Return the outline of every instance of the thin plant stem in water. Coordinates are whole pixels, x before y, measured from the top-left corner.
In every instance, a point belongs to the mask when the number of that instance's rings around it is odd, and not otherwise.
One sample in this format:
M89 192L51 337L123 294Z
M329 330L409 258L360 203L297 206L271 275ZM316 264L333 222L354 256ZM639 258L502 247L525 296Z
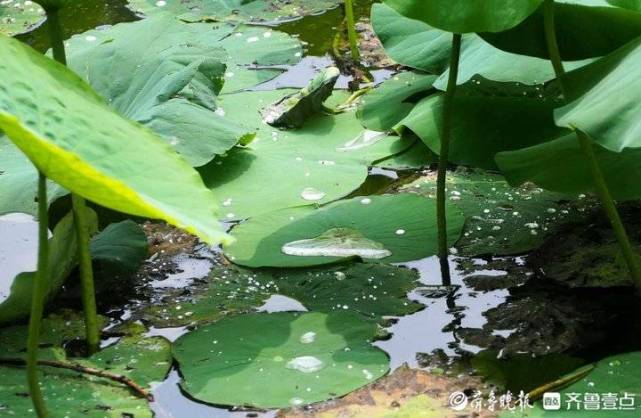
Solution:
M349 41L351 56L354 61L360 61L360 53L358 47L358 40L356 31L353 4L353 0L345 0L345 12L347 24L347 29Z
M48 222L47 187L46 178L43 173L39 172L38 177L38 252L37 271L34 278L27 343L27 378L30 396L36 413L39 418L45 418L49 416L42 394L38 379L38 352L41 323L44 307L44 300L49 279L48 252Z
M90 354L95 352L99 349L100 337L98 324L93 271L89 249L89 227L86 215L86 203L85 199L73 193L72 198L72 204L77 242L83 308L85 316L86 337L87 347ZM66 57L58 9L48 9L46 13L54 59L66 66Z
M573 127L592 176L595 190L601 201L604 210L612 226L621 251L625 260L632 278L637 288L641 291L641 262L632 245L613 199L593 148L593 141L591 137L577 128ZM548 51L558 82L565 100L567 100L567 89L564 81L566 75L557 41L554 17L554 0L546 0L543 10L544 28Z
M447 285L451 284L448 256L449 251L448 246L446 208L446 186L447 172L452 125L452 115L457 82L462 36L461 34L453 34L451 52L448 81L446 91L443 98L442 117L441 136L437 180L437 216L438 238L438 254L440 262L443 284Z

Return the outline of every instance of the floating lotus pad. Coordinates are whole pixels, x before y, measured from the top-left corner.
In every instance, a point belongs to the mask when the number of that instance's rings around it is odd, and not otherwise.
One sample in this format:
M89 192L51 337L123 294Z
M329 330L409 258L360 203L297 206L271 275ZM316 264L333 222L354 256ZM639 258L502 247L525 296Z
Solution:
M407 298L407 294L419 285L417 271L381 264L354 263L353 265L337 267L332 269L294 270L290 269L274 273L274 283L279 294L291 297L299 301L307 308L314 311L329 312L350 310L358 312L368 317L380 319L382 317L407 315L422 309L423 305Z
M46 176L68 189L107 208L138 216L163 219L174 225L185 229L212 244L228 238L214 218L217 207L213 195L204 186L197 173L164 142L147 129L124 118L112 109L85 83L70 70L15 40L0 35L0 77L13 87L9 89L0 87L0 128L34 163ZM29 84L23 81L25 72L30 74Z
M334 203L318 209L305 207L282 210L255 217L233 229L231 234L238 239L236 243L225 247L225 252L235 263L251 267L299 267L334 263L352 257L359 257L367 261L400 262L419 259L435 254L437 250L435 204L431 199L413 195L359 197ZM448 234L452 243L458 238L465 219L451 203L448 208Z
M244 405L262 408L278 408L304 405L344 395L381 377L389 371L389 359L383 351L370 345L377 332L377 325L354 313L345 312L329 314L314 312L301 314L289 313L261 314L250 314L224 319L214 324L202 327L178 339L174 344L174 357L178 361L183 377L182 387L193 397L209 403L229 405Z
M275 23L295 19L306 15L317 14L336 7L340 4L342 0L211 0L129 0L129 7L140 14L151 15L164 11L174 14L188 21L208 20L256 23Z
M2 2L0 9L0 34L10 36L28 31L36 27L45 20L45 11L36 2L28 0L7 0Z
M353 111L334 116L320 115L309 118L302 129L281 131L263 123L259 110L294 90L246 92L224 95L220 98L220 105L231 119L251 127L257 131L257 139L244 149L233 149L224 157L219 158L199 170L205 182L220 198L225 220L238 220L279 209L296 206L327 203L347 195L357 189L368 177L368 166L374 162L404 151L411 145L412 141L383 133L364 130ZM345 93L336 92L337 100L348 97Z
M153 416L146 400L134 394L126 387L109 380L79 374L73 371L39 366L41 387L50 411L54 411L61 416L73 416L81 411L84 417L93 418L130 416L149 418ZM162 338L132 338L123 338L118 344L109 347L86 359L73 359L72 361L86 367L105 369L114 374L121 374L133 379L143 387L149 388L150 383L162 381L169 370L172 362L169 342ZM16 416L25 417L33 415L33 405L31 399L23 394L28 393L26 368L0 366L0 390L2 394L2 416ZM49 349L57 361L66 361L62 347ZM22 338L26 342L26 327L23 327ZM3 353L7 348L3 343Z
M569 203L575 196L545 191L531 184L512 189L502 176L481 171L466 172L462 170L448 174L447 187L449 200L463 211L467 219L461 238L457 243L457 247L462 254L469 256L488 254L503 255L524 253L540 246L563 224L577 219L580 214L581 205ZM434 198L436 194L436 176L432 175L405 186L404 191Z

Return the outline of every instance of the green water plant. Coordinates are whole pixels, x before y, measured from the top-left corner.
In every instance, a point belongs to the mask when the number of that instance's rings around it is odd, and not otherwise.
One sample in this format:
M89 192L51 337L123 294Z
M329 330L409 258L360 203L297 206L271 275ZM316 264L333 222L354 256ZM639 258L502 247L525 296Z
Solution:
M358 37L355 24L353 0L345 0L344 6L345 8L345 13L350 51L352 60L358 62L360 58L360 54L358 44Z
M409 0L388 0L384 2L402 15L424 22L433 27L452 33L447 83L443 99L441 112L440 139L436 202L437 210L439 256L444 281L449 281L449 264L447 259L449 254L447 230L445 185L449 160L449 151L452 132L452 117L457 86L463 34L479 32L501 32L516 26L536 10L543 0L493 0L489 2L471 2L464 0L437 0L428 2Z
M594 151L593 142L590 131L600 134L600 140L611 147L620 150L629 145L625 140L632 140L631 129L623 127L612 121L613 111L600 114L595 113L596 108L600 107L598 98L602 97L600 93L609 90L601 86L608 81L602 80L598 83L593 84L582 97L559 110L557 114L557 123L566 126L575 131L582 152L588 164L594 184L594 188L601 201L604 210L612 226L632 278L638 288L641 289L641 262L631 243L604 177L602 169ZM550 58L560 87L563 95L567 98L569 93L566 81L567 76L563 65L562 58L558 45L554 17L555 0L545 0L543 7L544 30ZM602 74L613 76L607 72L597 71L597 76ZM586 72L590 75L589 68Z
M2 36L0 42L2 59L0 74L13 88L0 90L0 128L40 171L38 186L39 244L39 269L33 292L27 362L27 372L31 396L38 416L48 416L37 380L37 352L44 293L49 279L47 237L47 205L46 176L76 194L74 205L77 241L83 243L79 256L82 280L89 344L95 347L99 339L95 316L95 297L92 290L87 224L83 220L85 198L112 209L140 216L163 219L199 235L206 241L213 243L227 239L215 220L216 205L212 194L203 185L197 173L170 148L149 131L115 113L83 82L61 64L44 57L15 40ZM56 25L59 3L42 3L49 13L54 55L60 61L64 61L64 51ZM23 78L26 73L30 74L28 81Z

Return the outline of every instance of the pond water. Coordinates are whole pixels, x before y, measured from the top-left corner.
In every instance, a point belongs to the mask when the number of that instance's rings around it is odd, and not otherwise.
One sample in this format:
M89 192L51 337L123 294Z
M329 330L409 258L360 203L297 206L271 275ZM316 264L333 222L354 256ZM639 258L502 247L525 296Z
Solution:
M488 322L487 312L520 300L519 292L523 291L526 278L536 275L537 271L529 271L520 257L507 258L494 266L496 260L451 258L452 281L448 286L442 286L439 263L435 256L426 259L402 264L419 272L421 286L410 294L409 298L424 304L425 308L411 315L389 319L391 337L374 343L389 354L392 370L406 363L414 367L434 367L432 353L446 358L445 363L451 365L453 359L472 359L477 352L492 353L491 358L501 357L513 334L523 334L531 331L514 328L514 323L504 322L488 331L480 332ZM332 64L331 52L333 37L342 20L342 10L337 9L281 25L277 29L299 36L307 45L306 57L297 65L288 69L284 74L256 88L258 90L268 90L277 87L303 87L318 70ZM155 401L151 407L158 418L244 417L250 416L273 417L276 411L260 412L233 411L196 402L180 390L180 372L175 367L165 380L154 387ZM135 20L136 16L126 8L123 0L95 1L72 7L62 18L66 37L99 26ZM179 255L174 261L179 271L151 281L147 284L155 293L168 288L178 289L187 287L197 279L206 277L213 264L213 258L201 253L196 256ZM604 334L594 345L586 344L573 354L584 362L598 358L605 352L614 352L641 347L632 335L620 335L620 326L606 327L598 330ZM262 312L299 311L305 308L298 302L282 295L273 295L258 310ZM471 276L514 279L517 283L513 288L499 287L479 291L467 279ZM49 47L45 25L19 38L43 52ZM28 259L14 261L21 272L26 264L33 267L34 240L26 240L15 245ZM8 239L2 231L17 225L34 233L34 223L24 219L0 218L0 239ZM161 336L174 340L188 331L186 327L151 328L147 335ZM545 377L530 376L530 380L517 378L514 390L527 390L545 381ZM399 176L395 171L374 169L370 173L371 181L379 177L386 181L396 181ZM526 360L531 357L533 364L539 365L541 355L529 351L526 334L519 342ZM356 2L357 17L367 16L372 0ZM376 82L391 76L391 71L374 68L370 70ZM532 290L539 298L555 294L557 287ZM351 79L342 75L337 86L345 88ZM501 268L505 263L518 270L517 277L513 277L514 271ZM604 350L602 341L613 340L613 346ZM7 254L0 254L0 264L7 258ZM0 301L2 296L7 289L0 289ZM525 381L529 387L518 387ZM11 269L1 274L13 274Z

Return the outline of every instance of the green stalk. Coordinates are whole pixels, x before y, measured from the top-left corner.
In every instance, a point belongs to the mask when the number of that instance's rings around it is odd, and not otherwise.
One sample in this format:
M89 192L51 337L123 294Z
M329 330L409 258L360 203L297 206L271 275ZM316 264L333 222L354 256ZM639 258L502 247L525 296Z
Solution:
M39 171L38 188L38 254L37 271L34 278L31 305L31 310L28 330L27 349L27 378L30 396L38 418L45 418L49 417L39 384L37 370L39 339L46 291L49 277L48 258L48 217L46 177Z
M360 61L360 53L358 47L358 40L355 25L355 21L353 7L353 0L345 0L345 11L347 23L347 28L350 47L351 54L353 61Z
M601 201L604 210L612 226L620 248L634 282L641 291L641 264L638 256L635 252L608 187L593 148L592 139L585 133L574 127L581 149L588 164L593 179L595 190ZM567 91L565 84L565 72L557 41L554 20L554 0L546 0L543 11L544 21L544 28L549 55L562 92L565 98Z
M81 282L82 300L85 317L86 339L89 354L93 354L98 350L100 342L100 337L95 294L94 279L92 264L89 248L89 225L86 215L86 200L79 196L73 193L72 198L72 208L74 216L74 225L77 239L79 268Z
M89 226L86 217L86 203L84 199L76 194L72 194L72 208L74 215L74 224L77 240L82 299L85 317L86 338L89 355L95 352L99 349L100 336L98 326L93 270L89 249ZM47 9L46 13L54 59L66 66L66 57L61 27L59 19L58 9Z
M446 192L445 194L450 142L452 126L452 120L453 102L456 91L462 35L460 34L453 34L447 89L444 95L443 100L441 136L437 180L437 215L438 237L438 253L444 282L449 282L450 274L448 259L448 246L447 231L446 208Z

